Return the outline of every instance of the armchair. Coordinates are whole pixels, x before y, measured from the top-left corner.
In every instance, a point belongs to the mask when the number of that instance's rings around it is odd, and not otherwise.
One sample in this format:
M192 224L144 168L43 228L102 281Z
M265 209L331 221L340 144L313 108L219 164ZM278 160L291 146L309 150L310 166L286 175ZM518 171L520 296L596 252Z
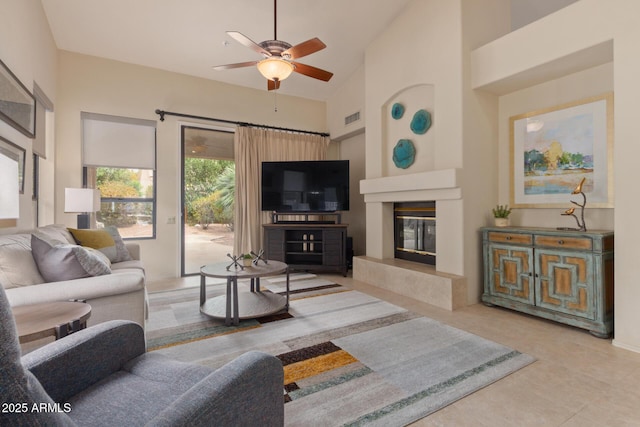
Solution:
M282 426L284 421L283 374L281 362L275 357L259 352L248 352L216 370L207 367L170 360L159 354L145 352L144 332L137 323L126 321L110 321L80 331L38 349L21 357L14 319L3 288L0 285L0 406L0 425L25 426L43 425L52 426L74 426L79 425L102 426L126 425L171 426Z

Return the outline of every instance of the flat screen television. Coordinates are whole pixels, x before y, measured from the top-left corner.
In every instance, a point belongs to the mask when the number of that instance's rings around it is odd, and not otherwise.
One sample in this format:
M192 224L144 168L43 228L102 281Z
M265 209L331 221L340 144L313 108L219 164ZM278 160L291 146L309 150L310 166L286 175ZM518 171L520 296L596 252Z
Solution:
M332 212L349 210L349 160L323 160L321 161L279 161L262 163L262 170L261 207L263 211L302 213L311 212Z

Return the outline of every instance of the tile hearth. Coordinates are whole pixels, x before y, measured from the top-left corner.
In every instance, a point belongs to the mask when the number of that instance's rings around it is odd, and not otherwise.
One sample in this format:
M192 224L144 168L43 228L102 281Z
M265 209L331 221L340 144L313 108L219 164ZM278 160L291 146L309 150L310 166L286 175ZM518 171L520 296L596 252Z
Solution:
M461 276L438 272L432 266L399 259L380 259L364 256L356 256L353 261L353 279L361 281L444 309L453 310L467 305L467 292L466 279Z

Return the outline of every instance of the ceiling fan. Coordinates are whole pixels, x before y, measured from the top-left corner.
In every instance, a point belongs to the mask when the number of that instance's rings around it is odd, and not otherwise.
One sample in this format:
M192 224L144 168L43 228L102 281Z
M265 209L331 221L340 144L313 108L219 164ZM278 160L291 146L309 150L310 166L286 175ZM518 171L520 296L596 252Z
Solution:
M323 49L327 46L318 38L311 39L293 46L286 42L277 39L277 0L274 0L274 40L267 40L260 43L256 43L238 31L227 31L228 35L243 45L264 56L262 60L223 65L213 67L214 70L223 70L253 66L256 65L261 74L267 79L268 90L279 89L281 81L287 78L293 72L324 81L329 81L333 75L333 73L308 65L293 61Z

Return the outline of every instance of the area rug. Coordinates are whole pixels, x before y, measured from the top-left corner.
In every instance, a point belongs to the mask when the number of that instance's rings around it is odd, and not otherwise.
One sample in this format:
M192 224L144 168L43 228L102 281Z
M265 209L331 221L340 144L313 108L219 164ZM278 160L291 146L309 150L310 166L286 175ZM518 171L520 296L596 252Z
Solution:
M356 425L403 426L415 421L532 363L534 358L518 351L408 311L392 304L310 275L298 275L291 279L292 292L289 312L263 319L241 321L239 326L227 327L220 321L207 318L198 312L198 288L150 294L149 348L175 359L216 368L249 350L260 350L277 356L282 361L285 373L284 395L286 426L325 426ZM266 291L283 292L284 283L282 277L262 282ZM208 297L224 293L224 285L212 285L207 288Z

